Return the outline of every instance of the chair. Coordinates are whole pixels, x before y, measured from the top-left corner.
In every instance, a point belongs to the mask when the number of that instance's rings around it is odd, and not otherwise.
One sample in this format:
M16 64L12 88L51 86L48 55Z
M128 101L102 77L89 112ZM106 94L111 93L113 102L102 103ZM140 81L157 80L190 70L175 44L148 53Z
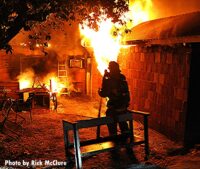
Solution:
M15 122L14 123L10 114L11 111L13 111L12 108L14 101L14 100L10 98L6 98L3 102L1 112L2 119L0 123L0 132L14 139L18 138L20 135L19 130L19 126L21 129L21 125L17 124L17 126Z
M31 113L32 105L32 97L29 97L25 102L21 99L14 99L7 97L4 95L6 97L2 97L1 99L0 110L1 119L0 124L0 132L5 134L15 139L19 137L21 134L23 130L23 128L22 126L25 120L26 120L22 114L20 114L20 112L25 111L29 112L31 121L32 121L32 111ZM18 117L20 117L20 120L18 120Z
M30 95L26 101L25 101L22 99L20 99L16 100L13 107L15 112L16 112L16 116L15 120L17 123L17 118L19 117L25 121L25 119L20 113L24 111L29 112L30 116L30 120L32 121L32 105L33 97L31 96Z
M9 114L12 108L13 103L11 99L12 98L7 98L4 100L3 101L1 105L1 113L2 119L0 125L0 131L2 131L6 122L8 119Z

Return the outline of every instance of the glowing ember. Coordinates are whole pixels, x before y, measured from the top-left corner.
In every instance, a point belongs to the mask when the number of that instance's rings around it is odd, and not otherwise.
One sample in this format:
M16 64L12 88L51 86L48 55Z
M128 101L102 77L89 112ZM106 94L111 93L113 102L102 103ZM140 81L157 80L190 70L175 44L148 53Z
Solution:
M80 31L81 33L84 37L82 41L82 45L88 47L88 46L93 48L94 53L96 61L98 64L98 69L103 76L103 74L105 69L107 68L109 61L117 61L117 58L120 51L121 45L120 47L120 42L122 38L122 33L124 29L124 26L117 24L112 23L110 18L108 18L105 16L100 16L100 21L98 24L99 27L97 32L87 26L87 21L85 21L83 25L80 25ZM146 21L150 19L150 12L151 4L152 6L151 0L137 0L133 1L130 1L129 6L129 12L122 14L121 18L125 21L127 22L126 28L130 29L134 26L142 22ZM114 32L116 28L119 30L117 34Z

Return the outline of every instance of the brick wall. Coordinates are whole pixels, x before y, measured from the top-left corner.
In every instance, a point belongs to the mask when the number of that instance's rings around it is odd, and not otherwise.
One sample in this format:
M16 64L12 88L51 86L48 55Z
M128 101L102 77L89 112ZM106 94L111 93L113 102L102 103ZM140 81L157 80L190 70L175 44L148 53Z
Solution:
M122 72L126 75L128 82L130 90L131 96L131 103L130 108L133 109L147 111L151 113L150 120L150 127L164 134L170 138L176 140L182 141L184 133L185 118L187 102L187 97L189 78L190 47L185 47L180 45L180 46L169 47L165 46L158 46L146 47L134 46L127 49L123 49L119 57L119 61Z

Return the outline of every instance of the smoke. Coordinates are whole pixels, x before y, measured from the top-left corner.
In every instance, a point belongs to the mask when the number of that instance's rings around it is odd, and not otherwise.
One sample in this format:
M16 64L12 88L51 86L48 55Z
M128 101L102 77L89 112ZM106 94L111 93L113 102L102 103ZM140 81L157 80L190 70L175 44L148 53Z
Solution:
M57 54L53 51L48 51L48 54L44 57L40 59L34 61L36 62L32 65L33 71L34 69L35 74L41 77L45 77L48 73L55 72L57 71Z
M45 56L38 57L34 56L30 57L24 57L21 62L21 72L25 72L26 70L31 68L36 76L43 78L44 77L49 73L53 72L57 72L57 53L56 53L53 51L48 51L48 54Z
M152 0L152 4L153 4L152 8L153 14L153 19L161 18L171 16L188 13L196 11L200 11L200 1L198 0L164 0Z

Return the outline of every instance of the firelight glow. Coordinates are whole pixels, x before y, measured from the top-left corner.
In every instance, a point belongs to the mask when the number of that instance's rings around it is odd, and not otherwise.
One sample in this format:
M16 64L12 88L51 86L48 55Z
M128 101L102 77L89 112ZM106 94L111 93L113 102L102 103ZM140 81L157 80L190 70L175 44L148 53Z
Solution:
M104 71L107 67L109 62L112 61L117 61L118 55L122 46L121 47L120 43L123 37L123 33L124 27L123 25L115 24L111 22L111 18L107 18L106 16L99 16L100 20L98 24L98 31L96 31L92 29L87 26L87 21L84 22L84 24L79 26L80 31L83 36L82 43L83 46L88 47L92 47L96 61L98 65L98 69L101 74L102 76L104 72ZM130 1L129 2L129 11L123 14L122 14L121 18L125 21L127 22L126 27L126 28L130 29L134 26L142 22L146 21L150 19L150 12L152 4L151 0L142 0L144 1L138 0L132 0ZM119 29L118 33L114 35L114 30L115 28Z
M32 69L27 69L26 71L22 73L17 77L19 82L19 88L22 89L27 88L31 88L33 84L34 78L34 73Z
M27 70L20 75L18 77L19 82L20 86L20 90L22 89L36 87L44 87L52 93L53 92L55 92L59 94L62 89L66 87L66 85L61 82L53 73L47 74L47 76L46 77L42 79L36 78L33 70Z

